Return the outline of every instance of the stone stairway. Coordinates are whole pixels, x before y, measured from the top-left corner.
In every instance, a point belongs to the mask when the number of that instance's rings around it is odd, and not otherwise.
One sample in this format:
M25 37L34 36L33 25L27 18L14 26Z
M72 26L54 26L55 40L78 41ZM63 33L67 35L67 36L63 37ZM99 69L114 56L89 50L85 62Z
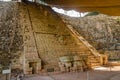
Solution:
M96 57L92 55L93 56L88 56L88 59L89 57L88 63L92 68L97 67L101 65L100 62L100 58L98 57Z
M36 41L37 55L38 53L43 63L43 65L44 69L53 68L56 70L58 70L59 66L58 67L59 57L67 55L68 56L72 55L83 56L87 56L89 61L88 63L87 63L89 67L98 66L99 64L97 65L97 62L95 62L93 61L98 61L100 64L99 60L96 59L100 56L98 52L92 47L92 49L91 50L91 45L85 46L86 42L84 43L77 38L76 37L72 32L71 34L71 30L67 28L63 21L60 18L50 7L48 7L41 5L37 6L34 4L28 4L22 7L26 8L27 7L29 11L29 16L30 16L33 28L32 30L34 33L34 37ZM90 58L91 54L93 57L94 58ZM27 18L25 19L29 21L29 18ZM27 25L30 25L30 23L27 23ZM96 63L96 65L93 64ZM84 41L83 38L82 40ZM31 56L32 58L32 55Z
M77 37L80 41L81 42L90 50L91 54L89 55L88 56L88 63L87 61L88 66L92 68L97 67L103 64L101 62L102 57L97 50L84 39L72 26L68 24L66 24L68 28L75 37L76 35L76 39ZM62 21L66 23L64 20Z

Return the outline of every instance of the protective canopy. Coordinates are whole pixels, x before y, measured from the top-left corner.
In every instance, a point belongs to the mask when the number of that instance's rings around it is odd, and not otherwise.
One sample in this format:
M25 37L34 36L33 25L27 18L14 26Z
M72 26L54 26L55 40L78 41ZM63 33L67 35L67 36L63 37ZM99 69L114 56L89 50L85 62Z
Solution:
M81 12L85 12L98 11L98 12L110 15L120 16L120 0L43 0L43 1L51 6L59 7L64 9L69 10L73 9L78 11Z

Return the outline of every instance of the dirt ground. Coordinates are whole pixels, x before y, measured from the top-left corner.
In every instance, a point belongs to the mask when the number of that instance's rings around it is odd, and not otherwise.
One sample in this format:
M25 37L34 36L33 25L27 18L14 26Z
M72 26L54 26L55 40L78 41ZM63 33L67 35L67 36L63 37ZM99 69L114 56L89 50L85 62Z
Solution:
M109 67L101 67L97 68L94 70L83 72L77 72L63 73L53 74L43 75L45 76L37 75L27 75L25 79L26 80L120 80L120 66L116 66L112 67L111 68Z

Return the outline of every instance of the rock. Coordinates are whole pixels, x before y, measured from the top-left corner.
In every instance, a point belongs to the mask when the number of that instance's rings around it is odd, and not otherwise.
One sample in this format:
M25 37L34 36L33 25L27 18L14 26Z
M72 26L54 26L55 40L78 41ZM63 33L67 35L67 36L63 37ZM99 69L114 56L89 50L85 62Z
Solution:
M19 24L19 19L18 8L17 3L13 2L0 2L0 8L1 6L0 13L0 48L1 52L0 56L3 56L1 57L0 58L1 59L8 59L8 61L12 61L10 60L13 59L19 56L20 54L16 52L21 51L22 51L21 46L22 48L23 41L22 36L20 32L22 32L21 28L20 28L21 26ZM5 63L7 64L8 62L7 61L3 61L3 65Z
M113 46L115 44L120 42L120 36L119 38L120 32L120 26L119 21L120 17L116 16L118 17L109 16L101 14L100 14L96 16L90 16L77 18L69 17L64 15L60 15L65 22L66 23L71 25L75 28L73 29L76 29L86 40L98 50L106 50L106 49L108 50L112 48L113 49L112 45ZM117 48L119 48L118 46Z

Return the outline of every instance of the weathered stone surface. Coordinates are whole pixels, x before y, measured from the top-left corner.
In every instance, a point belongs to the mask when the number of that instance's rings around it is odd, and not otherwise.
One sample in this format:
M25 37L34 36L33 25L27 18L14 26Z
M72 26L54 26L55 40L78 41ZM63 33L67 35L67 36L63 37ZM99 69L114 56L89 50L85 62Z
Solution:
M8 47L2 48L1 52L5 51L9 53L10 50L10 59L12 54L13 57L14 55L13 60L14 58L16 59L13 65L12 66L13 68L17 68L24 69L25 72L32 74L40 72L41 68L42 68L46 71L53 69L53 71L58 71L59 69L59 64L58 66L59 58L59 57L64 56L79 56L83 55L87 57L90 55L91 55L95 58L91 51L80 41L75 37L73 33L71 33L64 23L63 23L58 15L49 7L44 6L42 5L36 6L34 3L26 4L21 3L19 6L15 3L10 3L11 7L7 10L9 13L9 9L11 11L9 17L10 15L10 19L9 19L5 22L9 22L9 24L5 25L4 21L1 22L5 27L2 26L2 32L4 32L5 33L1 38L3 43L0 45L3 45L6 39L3 38L6 38L10 41L6 41L10 46L8 44ZM6 37L6 34L7 30L9 34L11 32L10 37ZM66 64L67 68L72 64ZM6 15L9 15L6 12L5 19L6 21ZM19 55L20 54L23 49L22 55ZM71 69L67 69L68 72ZM4 11L6 9L3 9L3 13ZM9 28L8 26L10 26L10 30ZM22 47L22 43L24 43L23 45ZM41 6L42 8L42 9L40 8ZM4 54L3 54L3 55L7 56ZM3 16L3 18L2 21L4 18ZM42 60L42 64L41 63Z
M29 59L34 60L34 59L39 57L41 59L42 63L42 67L44 70L42 71L48 71L50 69L54 69L54 71L58 71L59 69L59 64L58 66L59 58L59 57L64 56L69 56L74 55L78 56L83 55L88 56L89 54L93 56L94 56L88 48L73 35L66 26L61 20L61 18L49 7L48 7L41 5L36 6L33 4L29 4L25 5L20 5L23 7L21 13L22 16L25 15L23 18L23 22L25 22L24 24L26 29L24 33L25 35L26 33L25 43L26 49L24 49L26 61ZM44 13L44 11L47 11L47 17ZM35 48L36 48L36 50L31 50ZM36 57L34 56L39 55ZM42 10L41 8L42 6ZM27 65L29 65L28 63ZM63 69L62 71L64 71ZM37 50L37 53L36 51ZM29 52L26 52L27 51Z
M4 65L11 62L11 60L16 59L19 57L21 52L19 52L23 50L22 45L23 43L23 39L21 31L22 31L21 26L19 23L19 19L18 8L17 4L13 2L0 2L0 64L3 64Z
M62 15L61 16L66 22L67 23L72 25L86 40L90 43L98 50L106 50L113 49L113 50L117 48L111 46L117 45L117 43L120 43L120 23L119 25L120 21L120 17L107 16L105 15L99 14L101 15L94 16L90 16L79 18L73 18Z

